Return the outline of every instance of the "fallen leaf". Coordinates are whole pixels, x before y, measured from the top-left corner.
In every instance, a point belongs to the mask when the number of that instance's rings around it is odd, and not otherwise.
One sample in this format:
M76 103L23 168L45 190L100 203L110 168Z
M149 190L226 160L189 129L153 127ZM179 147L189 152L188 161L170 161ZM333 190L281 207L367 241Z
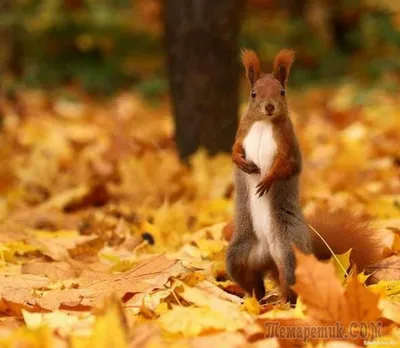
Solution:
M183 345L186 343L188 347L193 348L213 347L224 348L241 348L246 346L247 344L246 338L238 332L223 332L225 333L220 333L204 336L206 337L198 337L179 342Z
M400 301L396 302L393 302L386 299L380 299L378 306L382 313L382 316L397 323L398 324L400 324Z
M295 274L296 278L296 282L293 288L297 293L307 308L307 315L311 320L320 325L333 325L337 322L342 323L346 328L349 322L348 310L346 306L346 301L343 295L344 291L339 280L336 276L334 267L331 262L327 263L320 262L312 255L306 255L295 249L295 254L297 262Z
M333 264L335 268L335 271L337 275L342 282L343 283L346 278L348 274L350 265L350 261L351 249L346 252L347 253L335 255L336 257L337 258L333 258Z
M380 280L400 280L400 256L394 255L388 258L387 258L376 264L366 268L365 271L366 274L371 274L369 279L373 282L376 282Z
M33 260L22 265L21 270L21 274L29 274L42 275L48 278L53 281L61 280L75 277L78 275L76 272L68 262L61 261L59 262L49 262Z
M258 315L261 311L261 307L259 303L255 297L247 297L244 301L243 306L244 310L245 310L249 313L254 315Z
M13 313L17 314L21 313L22 308L30 309L34 307L36 302L32 290L37 289L42 289L46 287L50 284L50 280L48 278L41 276L24 274L11 274L13 275L2 274L0 277L0 312L9 314Z
M187 336L196 336L203 333L207 333L223 331L225 330L230 331L236 330L242 327L243 323L237 323L234 319L230 317L229 313L222 314L224 313L205 307L200 308L194 307L180 307L174 306L171 310L163 314L157 319L163 330L172 334L183 334Z
M103 348L116 347L120 348L128 347L127 338L127 323L119 301L116 298L112 297L106 303L105 307L100 315L98 315L95 321L92 335L88 338L81 338L75 337L72 341L71 347L75 348L90 347Z
M170 260L163 255L159 255L150 259L142 261L135 268L121 273L99 278L95 280L87 280L87 284L74 288L54 290L48 292L36 300L37 304L44 309L49 310L54 310L63 306L71 308L78 306L97 307L101 307L102 303L106 297L113 293L121 298L127 293L141 293L150 291L156 288L161 288L167 281L172 276L179 274L182 270L176 260Z
M350 314L351 320L357 322L357 323L377 321L381 314L381 313L378 307L379 295L372 292L362 283L358 280L357 276L353 275L348 281L346 291L344 295L347 302L347 307Z

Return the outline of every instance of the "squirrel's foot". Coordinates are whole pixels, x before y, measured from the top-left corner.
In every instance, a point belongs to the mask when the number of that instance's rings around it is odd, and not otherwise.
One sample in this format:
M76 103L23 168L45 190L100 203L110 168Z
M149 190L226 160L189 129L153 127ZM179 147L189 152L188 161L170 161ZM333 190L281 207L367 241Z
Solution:
M241 157L236 161L235 162L239 168L243 171L248 174L260 173L260 169L259 168L255 163L251 161L247 161L245 158Z
M290 289L286 295L286 299L291 305L295 305L297 300L297 295L294 291Z
M264 194L268 193L273 183L274 182L267 177L266 177L260 181L260 182L256 187L257 191L256 192L256 196L257 194L259 198L263 196Z

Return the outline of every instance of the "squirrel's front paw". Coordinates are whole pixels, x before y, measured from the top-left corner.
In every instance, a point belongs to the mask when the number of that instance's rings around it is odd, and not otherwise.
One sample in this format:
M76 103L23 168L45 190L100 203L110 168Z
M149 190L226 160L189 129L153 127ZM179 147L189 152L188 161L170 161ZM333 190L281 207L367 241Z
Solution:
M236 161L235 162L239 168L243 171L248 174L260 173L260 170L258 166L253 162L252 161L248 161L242 157L241 157Z
M264 194L268 193L273 183L273 181L268 178L264 178L264 179L260 181L260 183L256 186L257 192L256 190L256 195L258 195L258 197L262 197Z

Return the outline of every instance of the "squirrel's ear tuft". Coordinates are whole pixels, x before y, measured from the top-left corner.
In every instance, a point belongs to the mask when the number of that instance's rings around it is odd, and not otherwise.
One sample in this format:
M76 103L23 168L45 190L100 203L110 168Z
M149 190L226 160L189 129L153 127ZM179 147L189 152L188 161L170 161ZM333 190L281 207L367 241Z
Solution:
M286 87L286 83L289 75L291 67L295 58L295 51L291 49L282 49L276 56L274 61L274 65L273 74L281 83L284 88Z
M254 86L254 83L259 79L260 75L260 63L259 59L257 55L253 50L243 49L242 48L241 59L243 64L246 70L246 75L249 81L251 86Z

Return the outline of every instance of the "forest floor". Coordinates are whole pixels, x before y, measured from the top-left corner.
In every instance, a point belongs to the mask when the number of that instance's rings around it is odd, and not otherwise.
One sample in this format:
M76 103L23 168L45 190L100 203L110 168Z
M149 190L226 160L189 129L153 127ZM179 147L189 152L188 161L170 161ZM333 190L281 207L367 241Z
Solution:
M233 188L231 175L232 164L229 154L209 158L203 150L192 156L190 170L179 162L173 139L173 123L165 101L151 107L133 93L122 93L111 100L99 102L83 96L48 95L39 91L21 91L13 103L2 100L3 120L0 145L0 347L156 347L160 346L229 347L295 345L310 336L310 329L326 325L340 325L347 329L350 322L374 322L380 331L358 327L352 339L343 337L342 347L363 343L363 339L400 344L400 280L400 204L400 100L377 89L360 94L355 86L347 85L337 89L310 89L299 94L290 95L292 115L304 155L304 170L301 181L301 198L306 216L322 205L328 210L347 210L364 218L370 218L385 246L383 263L371 269L374 285L365 286L366 275L345 277L342 267L349 267L349 254L339 256L337 261L325 264L317 261L311 256L298 255L299 282L297 289L301 299L294 309L280 299L276 286L267 279L268 304L261 305L227 278L223 257L231 229ZM297 328L297 339L277 339L268 328L271 323ZM325 337L326 345L338 346L333 337Z

